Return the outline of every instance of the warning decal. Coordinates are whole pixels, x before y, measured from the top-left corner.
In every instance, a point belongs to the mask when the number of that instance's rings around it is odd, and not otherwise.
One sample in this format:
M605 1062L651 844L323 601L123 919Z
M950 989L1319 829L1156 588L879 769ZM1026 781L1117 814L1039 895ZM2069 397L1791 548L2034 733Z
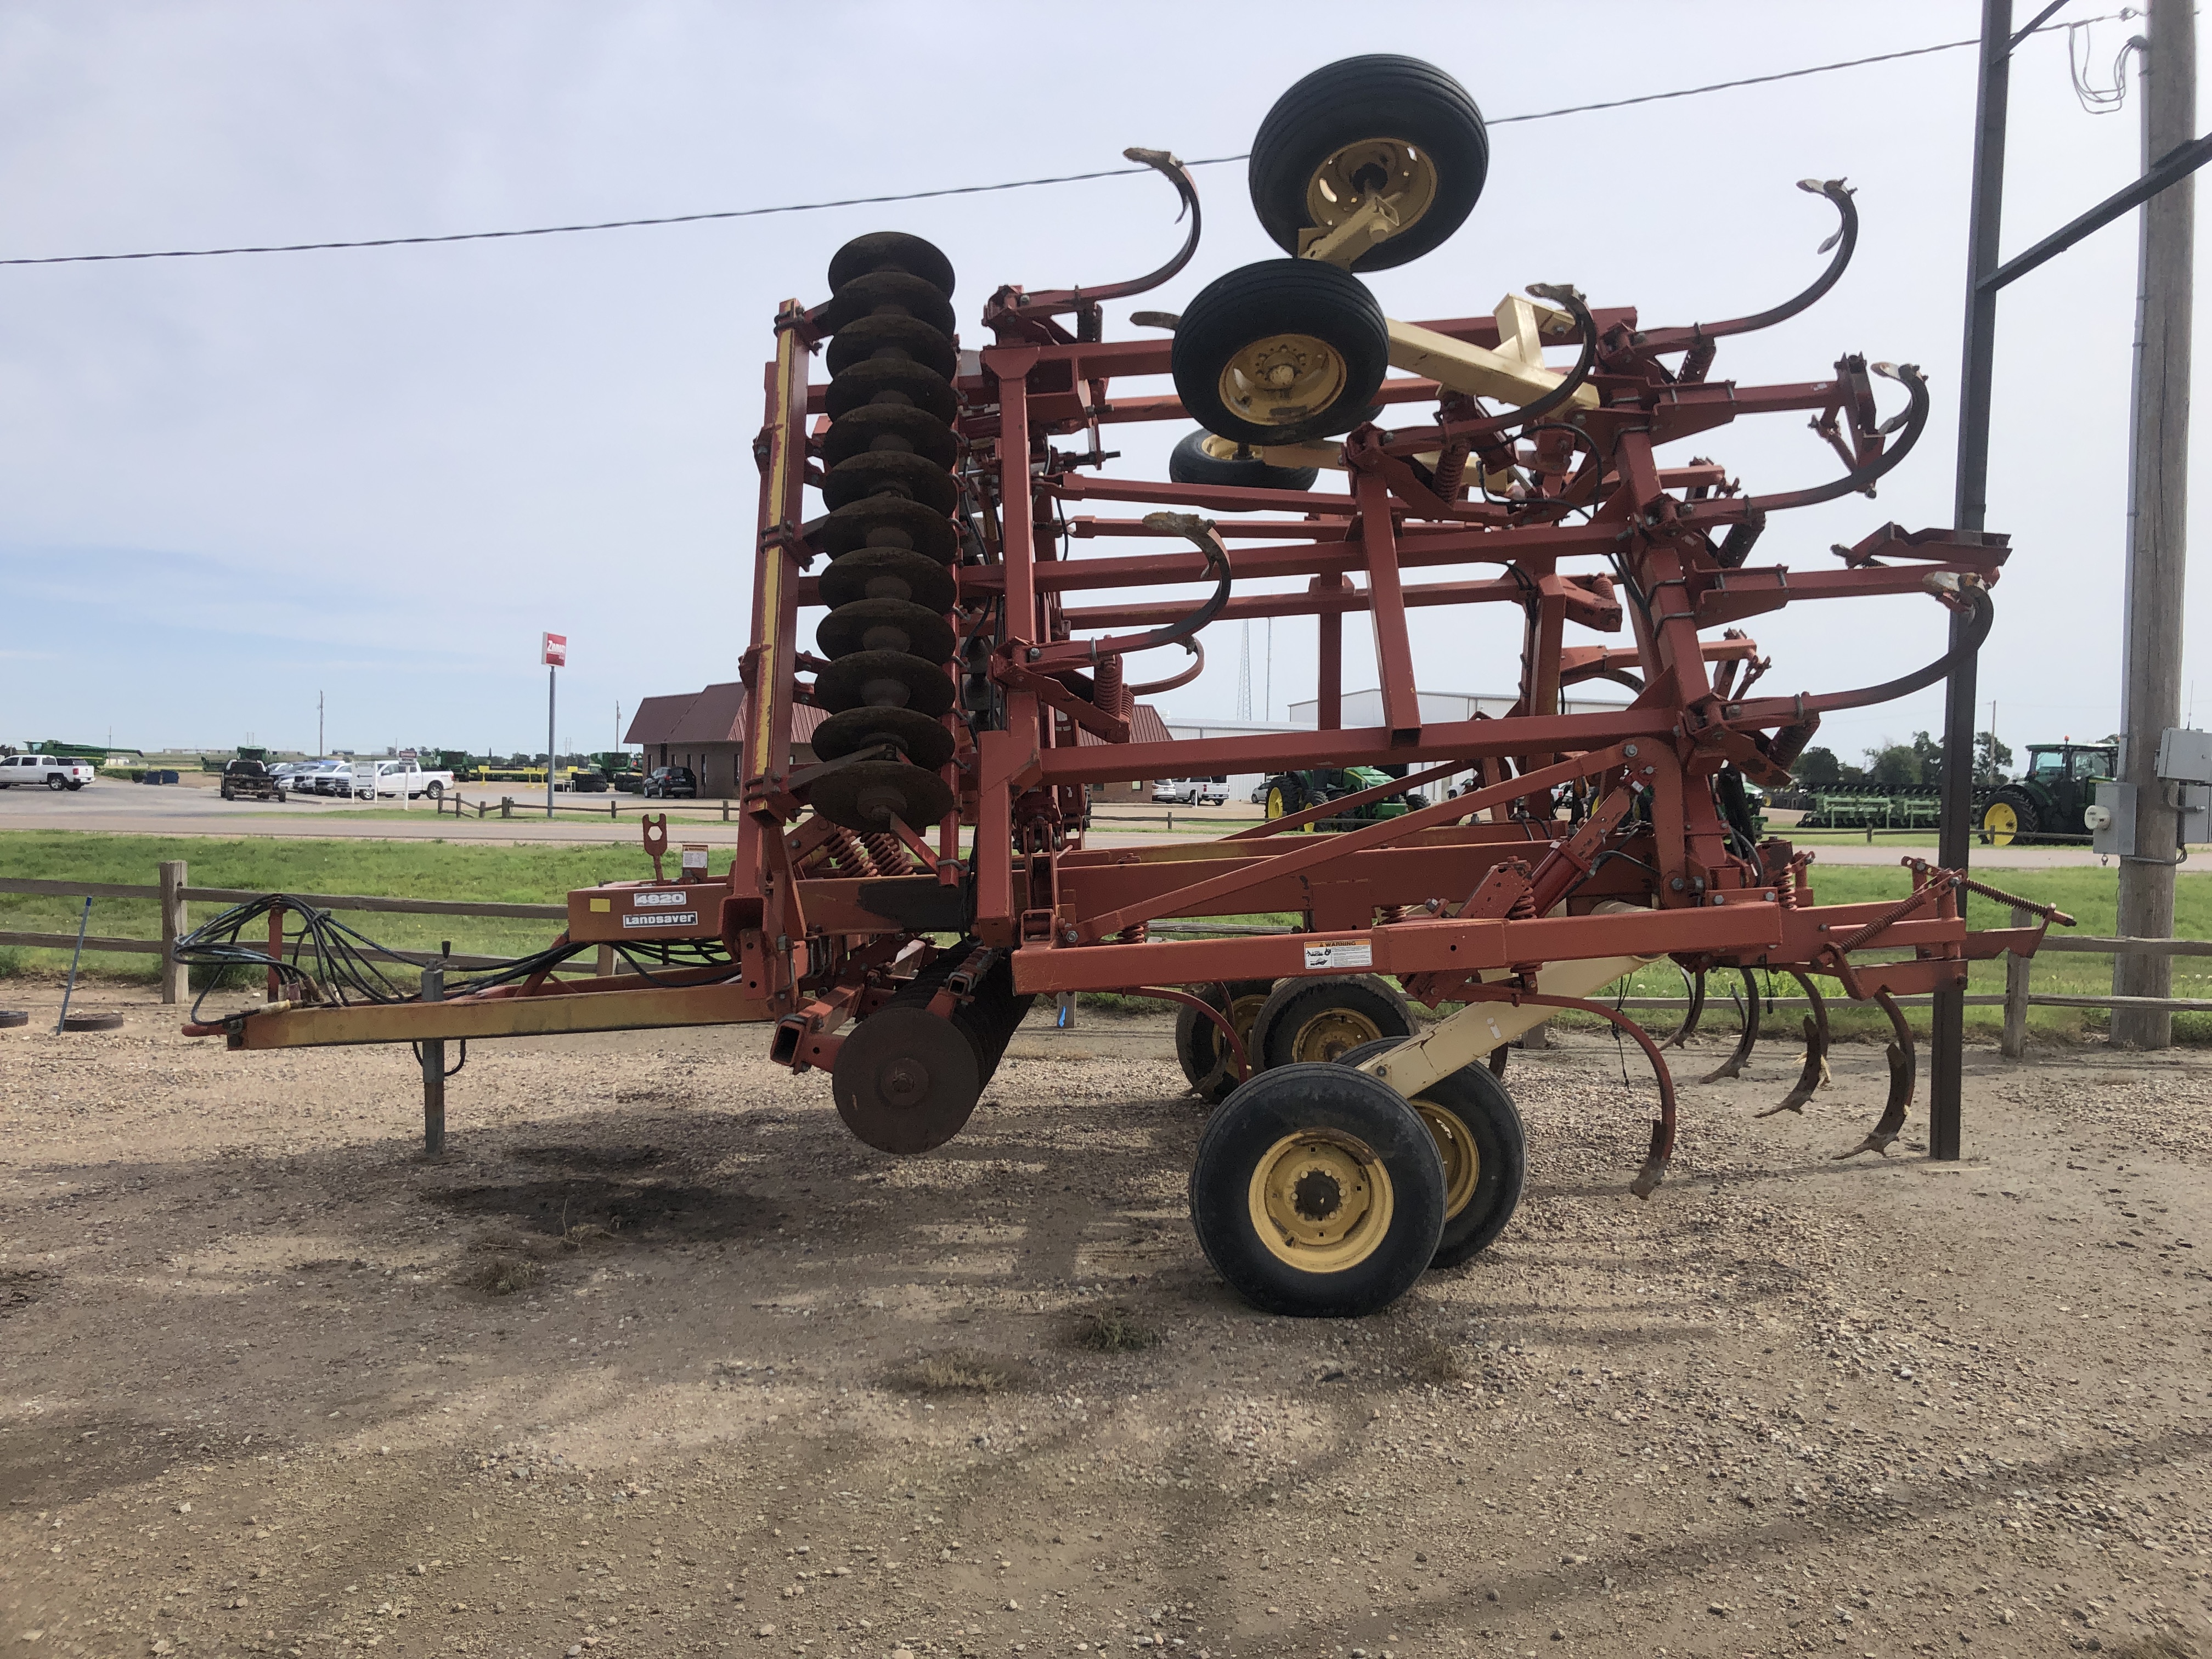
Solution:
M1304 946L1304 966L1309 969L1358 968L1365 969L1372 965L1371 943L1365 939L1327 942Z

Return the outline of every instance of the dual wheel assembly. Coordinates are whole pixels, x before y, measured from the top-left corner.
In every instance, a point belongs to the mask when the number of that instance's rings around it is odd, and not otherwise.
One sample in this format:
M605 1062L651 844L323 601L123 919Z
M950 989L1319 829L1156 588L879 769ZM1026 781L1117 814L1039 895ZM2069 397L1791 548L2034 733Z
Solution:
M1522 1127L1510 1094L1490 1070L1470 1065L1405 1097L1357 1067L1401 1046L1418 1028L1402 994L1384 979L1364 975L1239 981L1193 988L1230 1022L1245 1046L1254 1075L1240 1085L1233 1056L1213 1019L1185 1006L1176 1024L1177 1056L1195 1093L1217 1107L1203 1133L1189 1192L1194 1224L1210 1261L1238 1292L1269 1312L1351 1317L1386 1305L1430 1267L1460 1266L1502 1232L1517 1204L1526 1163Z
M896 820L921 831L951 811L954 795L939 774L956 748L942 718L952 706L953 685L945 671L956 645L951 623L958 539L952 515L957 503L953 272L945 254L921 238L888 231L860 236L839 249L828 270L834 296L816 318L829 337L826 406L831 422L820 446L829 514L813 538L831 557L819 585L830 613L817 627L817 648L830 664L817 678L815 701L831 712L811 740L824 762L876 751L817 778L810 797L821 816L849 830L884 834Z
M1501 1232L1516 1208L1525 1174L1525 1144L1520 1117L1503 1085L1480 1066L1469 1066L1428 1085L1410 1100L1357 1066L1399 1046L1389 1038L1346 1051L1335 1064L1297 1062L1263 1072L1232 1092L1210 1118L1200 1140L1190 1182L1190 1209L1200 1243L1218 1273L1246 1299L1266 1311L1300 1316L1359 1316L1389 1304L1431 1267L1455 1267L1474 1256Z
M1389 325L1373 294L1354 273L1400 265L1436 248L1462 226L1477 202L1486 177L1489 147L1480 112L1463 86L1436 66L1402 55L1378 54L1343 60L1312 72L1284 94L1261 124L1248 166L1250 198L1263 228L1289 257L1241 267L1202 289L1177 319L1171 361L1182 408L1205 428L1179 445L1170 465L1176 482L1270 489L1308 489L1313 471L1271 465L1257 450L1340 435L1371 418L1390 354Z

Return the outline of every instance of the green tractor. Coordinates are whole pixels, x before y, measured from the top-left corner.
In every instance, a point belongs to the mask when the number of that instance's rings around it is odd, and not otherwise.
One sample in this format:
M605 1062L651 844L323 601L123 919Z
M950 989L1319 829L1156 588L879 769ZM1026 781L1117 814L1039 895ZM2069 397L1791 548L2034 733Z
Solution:
M2062 744L2029 745L2027 769L2019 780L1997 786L1982 800L1978 827L1984 845L2007 846L2017 842L2088 842L2083 811L2094 801L2094 784L2114 778L2118 751L2113 745Z
M1285 772L1269 776L1264 793L1265 817L1273 819L1394 781L1393 772L1368 766ZM1427 805L1426 797L1416 791L1385 798L1349 809L1340 817L1318 820L1312 828L1337 828L1394 817Z

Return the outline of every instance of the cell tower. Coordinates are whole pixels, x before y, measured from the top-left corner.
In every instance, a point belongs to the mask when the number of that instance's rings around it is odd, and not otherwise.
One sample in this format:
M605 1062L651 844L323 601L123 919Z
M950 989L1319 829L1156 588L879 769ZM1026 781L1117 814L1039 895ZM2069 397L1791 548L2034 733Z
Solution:
M1253 717L1251 642L1249 620L1243 623L1241 652L1237 702L1237 719L1249 722Z

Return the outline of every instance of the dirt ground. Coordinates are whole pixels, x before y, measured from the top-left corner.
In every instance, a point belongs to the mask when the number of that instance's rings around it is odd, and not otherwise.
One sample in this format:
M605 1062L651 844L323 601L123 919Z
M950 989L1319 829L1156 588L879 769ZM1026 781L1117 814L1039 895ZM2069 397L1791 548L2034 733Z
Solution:
M1200 1123L1155 1018L1024 1033L965 1134L928 1158L890 1161L845 1137L818 1073L796 1080L765 1062L758 1033L641 1034L476 1047L451 1089L451 1152L419 1157L416 1079L404 1049L231 1055L140 1000L115 1035L0 1032L0 1635L7 1655L866 1656L1127 1654L1313 1656L2212 1653L2212 1056L2054 1050L2019 1066L1971 1050L1967 1162L1833 1158L1873 1121L1887 1074L1880 1048L1852 1045L1803 1117L1753 1118L1795 1075L1794 1054L1769 1047L1746 1080L1686 1088L1675 1171L1648 1203L1627 1194L1651 1104L1648 1082L1595 1037L1514 1059L1533 1164L1520 1215L1493 1249L1365 1322L1287 1322L1252 1314L1218 1286L1188 1231L1182 1186ZM12 981L7 1000L52 1012L54 995ZM1715 1041L1681 1065L1692 1080L1725 1051Z

